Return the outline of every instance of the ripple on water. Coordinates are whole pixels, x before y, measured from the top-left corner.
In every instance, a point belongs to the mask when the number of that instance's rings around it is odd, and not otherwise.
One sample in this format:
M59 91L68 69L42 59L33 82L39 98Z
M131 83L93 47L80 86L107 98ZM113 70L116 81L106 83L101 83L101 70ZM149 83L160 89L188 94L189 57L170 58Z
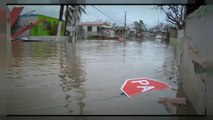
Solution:
M31 43L30 46L26 43L21 43L26 45L19 53L21 57L13 58L12 61L12 68L7 69L7 77L11 77L17 80L14 87L19 88L44 87L52 93L59 92L56 96L56 100L60 100L65 101L64 108L72 114L81 114L86 112L88 107L88 113L94 113L93 108L98 110L101 108L98 103L94 102L93 106L85 107L87 101L83 100L88 95L94 99L100 98L106 96L104 95L111 96L120 92L120 88L125 78L131 78L147 76L147 77L154 78L161 80L171 85L173 89L177 90L176 75L175 67L172 50L159 43L157 44L153 42L146 42L128 41L125 43L120 43L116 41L79 41L73 47L71 43L58 45L42 43L37 44ZM122 105L119 103L125 103L126 97L121 97L119 102L115 101L105 100L106 104L109 104L108 108L113 111L114 110L119 111L122 113L126 111L115 106ZM151 96L154 95L160 95L158 94L147 94L141 97L150 99L151 103L146 103L152 106L154 100L157 101L157 96ZM175 92L162 91L162 95L175 96ZM136 109L142 109L144 108L135 104L137 103L130 100L127 104L133 104L138 107ZM48 88L53 83L60 88L52 90ZM51 94L46 94L47 98L51 98ZM34 104L30 99L28 102ZM168 79L171 75L172 79ZM154 106L152 110L156 110ZM39 98L41 95L37 94ZM25 78L22 80L19 78ZM130 108L134 110L135 108Z

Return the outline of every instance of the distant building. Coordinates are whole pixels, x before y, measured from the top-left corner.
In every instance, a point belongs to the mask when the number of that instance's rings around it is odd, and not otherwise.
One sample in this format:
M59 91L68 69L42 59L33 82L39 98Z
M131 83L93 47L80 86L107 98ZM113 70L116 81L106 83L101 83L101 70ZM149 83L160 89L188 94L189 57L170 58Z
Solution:
M94 38L99 37L97 38L101 37L108 38L113 38L115 36L112 27L105 22L81 22L77 24L78 28L78 35L83 36L83 38L87 39L88 38Z
M32 28L26 31L22 34L19 36L18 36L19 38L23 37L36 36L55 36L57 33L58 20L57 18L49 17L44 15L36 14L31 14L29 15L25 15L19 16L18 20L17 21L12 29L12 34L19 31L25 27L38 20L45 18L45 20L37 25L32 27ZM62 25L62 34L61 32L62 36L65 29L65 23L63 20Z
M123 36L126 31L126 34L129 34L129 28L126 27L124 30L124 27L116 27L114 28L115 34L115 36L118 37Z
M136 37L136 30L134 28L130 28L129 31L129 37Z

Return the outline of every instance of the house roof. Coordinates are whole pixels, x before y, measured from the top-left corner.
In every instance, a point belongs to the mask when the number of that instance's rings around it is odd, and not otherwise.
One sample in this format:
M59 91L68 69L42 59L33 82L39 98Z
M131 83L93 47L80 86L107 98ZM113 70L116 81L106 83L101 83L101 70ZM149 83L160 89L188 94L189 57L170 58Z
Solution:
M105 22L81 22L76 25L78 26L96 26L109 25Z
M29 17L34 16L38 16L38 14L28 14L26 15L21 15L18 17Z

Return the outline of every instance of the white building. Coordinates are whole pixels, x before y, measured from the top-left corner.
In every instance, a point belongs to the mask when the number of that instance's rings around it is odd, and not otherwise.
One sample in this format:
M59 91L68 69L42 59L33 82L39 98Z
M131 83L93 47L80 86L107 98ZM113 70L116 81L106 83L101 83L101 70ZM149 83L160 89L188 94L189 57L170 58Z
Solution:
M78 28L79 32L80 30L81 35L85 36L84 37L84 38L93 37L100 37L111 38L115 36L112 27L111 27L105 22L81 22L77 24Z

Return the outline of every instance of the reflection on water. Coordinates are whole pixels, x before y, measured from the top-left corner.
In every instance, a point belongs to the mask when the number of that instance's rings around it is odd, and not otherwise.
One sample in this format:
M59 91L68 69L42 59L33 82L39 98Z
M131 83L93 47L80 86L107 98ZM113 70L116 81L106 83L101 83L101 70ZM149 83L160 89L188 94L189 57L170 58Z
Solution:
M154 41L128 41L124 43L111 40L85 40L83 41L78 41L74 44L67 42L62 42L58 43L52 42L12 42L12 56L11 63L6 72L7 78L10 83L8 94L8 114L31 114L35 115L46 114L50 115L55 114L59 115L63 114L79 115L86 114L93 115L104 114L109 115L120 114L129 114L127 115L142 114L169 114L163 105L158 103L158 97L176 97L178 87L177 82L178 76L174 52L172 47L163 43L159 43ZM140 77L142 77L145 76L168 83L173 89L162 91L151 92L148 94L134 96L134 99L130 99L126 96L122 96L120 88L126 79Z
M67 43L67 41L64 45L64 43L57 43L57 48L59 61L60 67L60 72L58 76L59 76L61 80L61 84L60 85L65 93L66 97L65 95L66 104L64 107L68 109L69 113L78 114L83 114L83 109L85 105L82 100L86 97L85 91L83 87L83 83L85 80L85 74L86 74L83 68L83 63L82 65L80 56L77 55L76 50L75 44Z

